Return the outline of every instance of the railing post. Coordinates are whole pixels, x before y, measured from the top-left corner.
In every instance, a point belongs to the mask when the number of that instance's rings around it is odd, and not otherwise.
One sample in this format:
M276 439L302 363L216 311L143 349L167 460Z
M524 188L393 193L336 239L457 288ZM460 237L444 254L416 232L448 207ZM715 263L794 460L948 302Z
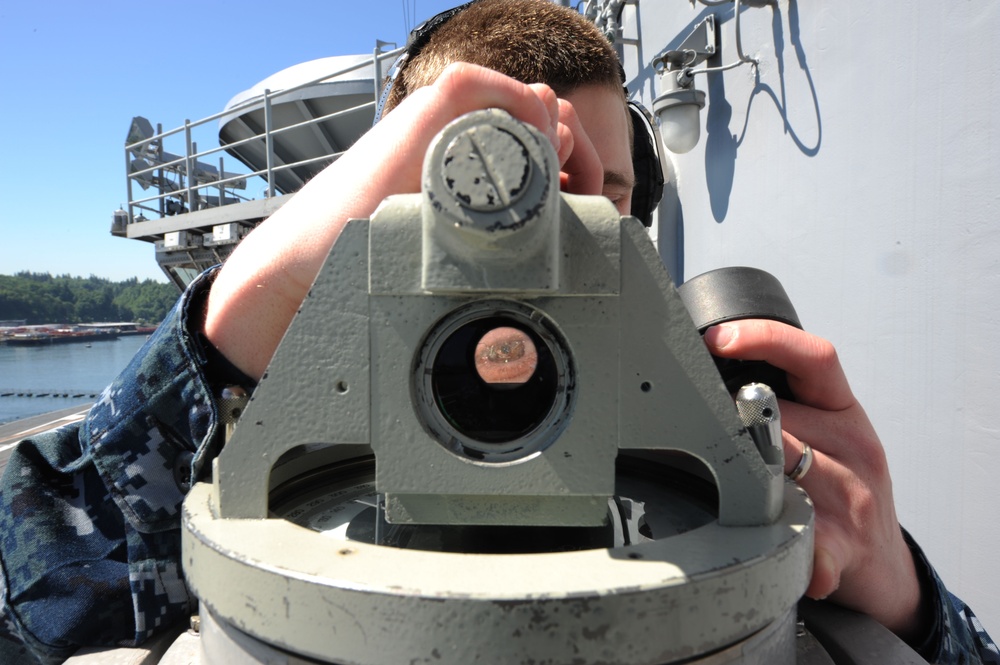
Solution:
M164 169L160 167L157 172L159 197L157 198L159 210L159 214L162 219L165 215L166 209L166 203L164 191L165 188L166 176ZM158 144L156 147L157 160L162 162L163 148L163 134L162 123L157 123L155 137L156 135ZM152 141L147 145L152 145Z
M198 197L198 190L200 189L195 174L198 162L197 163L198 147L197 142L192 141L192 148L191 157L193 169L189 174L189 182L195 195L195 199L198 204L198 208L200 209L201 203L197 201Z
M224 164L224 160L221 155L219 158L218 176L219 182L219 196L218 207L225 205L225 186L224 182L225 177Z
M191 133L191 124L189 119L185 119L185 131L186 149L185 162L186 188L186 197L188 208L188 212L193 212L195 209L194 205L193 176L193 166L192 157L193 149Z
M275 192L273 178L274 156L273 146L271 134L273 129L272 121L271 93L270 89L264 90L265 136L266 160L268 189L267 190L267 198L274 198Z
M125 151L126 170L127 192L127 224L132 224L133 222L132 202L133 198L132 187L132 178L130 153L128 144L126 144Z

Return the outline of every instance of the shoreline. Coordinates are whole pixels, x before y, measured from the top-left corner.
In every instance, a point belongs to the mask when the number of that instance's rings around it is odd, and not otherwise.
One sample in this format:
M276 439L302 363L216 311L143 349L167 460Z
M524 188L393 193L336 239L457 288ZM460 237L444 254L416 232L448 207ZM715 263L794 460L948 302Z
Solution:
M123 336L138 335L148 335L156 330L156 326L141 326L137 324L118 324L114 326L103 327L92 324L76 324L71 326L61 325L24 326L17 328L10 328L0 332L0 344L10 346L43 346L72 343L88 343L113 340Z

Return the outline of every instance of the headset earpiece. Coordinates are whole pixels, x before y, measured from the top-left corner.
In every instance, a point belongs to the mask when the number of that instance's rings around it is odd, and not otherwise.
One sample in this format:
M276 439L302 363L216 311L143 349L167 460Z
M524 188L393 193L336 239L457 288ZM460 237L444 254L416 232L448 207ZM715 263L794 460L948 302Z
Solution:
M630 100L627 105L633 129L633 166L636 183L633 190L631 204L631 214L637 218L647 227L651 226L653 213L656 209L662 197L664 185L664 171L661 161L662 151L656 124L646 109L637 103Z

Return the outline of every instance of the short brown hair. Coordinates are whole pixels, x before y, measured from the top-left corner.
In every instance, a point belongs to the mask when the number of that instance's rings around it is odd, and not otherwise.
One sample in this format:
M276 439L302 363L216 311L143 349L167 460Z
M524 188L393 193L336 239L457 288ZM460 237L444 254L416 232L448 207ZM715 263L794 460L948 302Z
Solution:
M492 69L525 83L546 83L560 96L581 86L590 84L607 85L621 90L621 67L613 46L592 23L575 11L546 0L479 0L457 14L435 30L427 44L407 62L393 84L385 105L385 113L393 108L412 91L432 83L448 65L457 62L467 62Z

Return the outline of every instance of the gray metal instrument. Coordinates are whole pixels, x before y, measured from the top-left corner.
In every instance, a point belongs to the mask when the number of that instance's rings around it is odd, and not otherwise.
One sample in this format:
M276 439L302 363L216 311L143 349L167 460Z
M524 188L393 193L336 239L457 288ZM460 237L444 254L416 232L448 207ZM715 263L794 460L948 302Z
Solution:
M641 223L619 216L607 199L559 194L557 157L545 137L500 111L482 111L456 120L435 140L425 160L423 193L389 198L370 220L352 220L344 229L216 464L210 482L195 483L184 505L184 572L201 602L202 652L206 662L445 663L795 663L795 604L806 588L811 570L813 514L808 498L781 471L779 425L776 444L754 443Z

